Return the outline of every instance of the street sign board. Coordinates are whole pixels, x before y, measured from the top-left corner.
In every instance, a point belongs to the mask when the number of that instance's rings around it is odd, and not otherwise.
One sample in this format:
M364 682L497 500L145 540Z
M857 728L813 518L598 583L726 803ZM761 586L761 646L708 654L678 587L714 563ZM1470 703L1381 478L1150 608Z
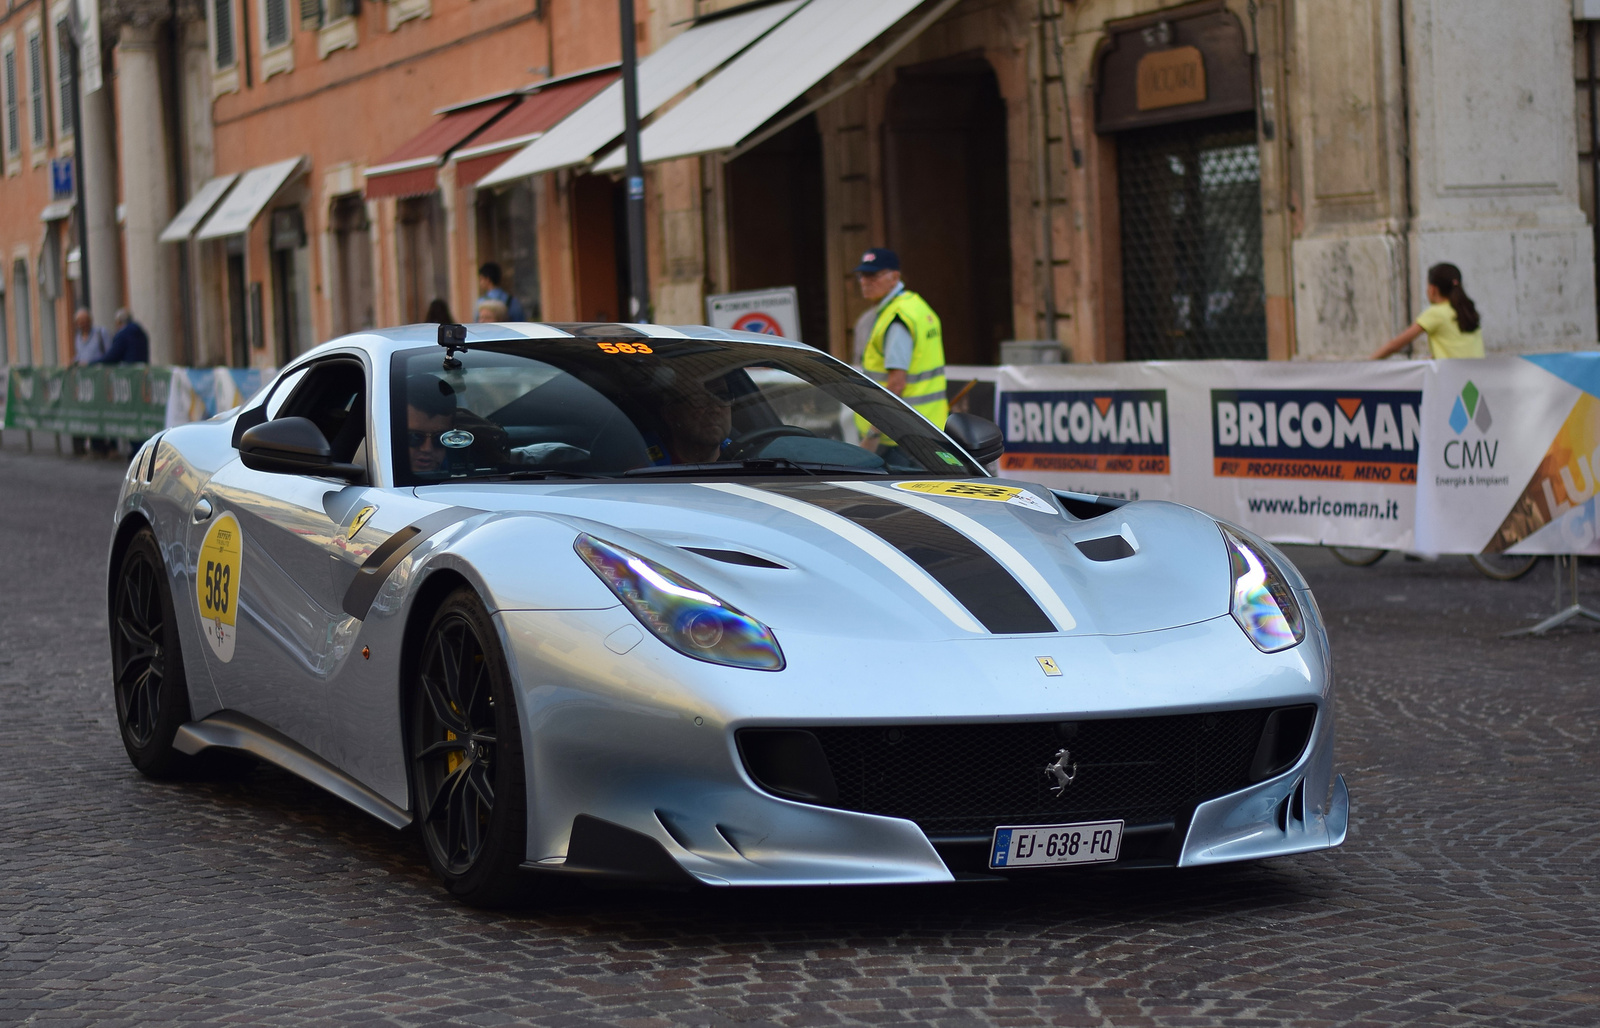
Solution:
M717 328L757 332L797 340L801 338L797 291L794 286L716 295L706 297L707 323Z

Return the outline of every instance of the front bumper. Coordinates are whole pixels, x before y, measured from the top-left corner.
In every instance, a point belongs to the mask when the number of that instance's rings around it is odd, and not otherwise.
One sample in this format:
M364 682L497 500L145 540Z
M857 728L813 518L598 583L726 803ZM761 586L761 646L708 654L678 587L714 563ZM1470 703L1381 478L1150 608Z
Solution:
M1161 859L1136 862L1189 866L1300 853L1342 844L1348 818L1348 792L1332 774L1333 714L1321 636L1283 654L1259 654L1227 618L1131 637L999 637L902 648L889 644L860 649L791 632L782 635L790 667L778 674L726 668L694 661L635 631L632 615L618 607L589 611L501 611L496 617L515 678L524 730L529 796L527 867L568 872L574 822L584 817L635 833L694 880L711 885L775 886L949 882L963 869L946 840L935 842L912 820L816 805L772 795L750 780L734 740L738 728L838 724L950 723L1131 717L1314 703L1319 710L1311 740L1294 765L1271 778L1197 805ZM1046 679L1037 665L1040 654L1053 656L1071 675Z

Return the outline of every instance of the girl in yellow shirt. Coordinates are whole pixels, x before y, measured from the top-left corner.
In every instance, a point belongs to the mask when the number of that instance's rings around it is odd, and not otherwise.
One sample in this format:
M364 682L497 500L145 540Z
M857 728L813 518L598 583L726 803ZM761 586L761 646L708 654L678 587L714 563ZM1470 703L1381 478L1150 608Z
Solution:
M1407 347L1420 335L1427 333L1431 358L1480 358L1485 355L1478 311L1462 287L1460 270L1452 264L1442 263L1429 268L1426 294L1431 305L1419 315L1416 322L1379 348L1371 357L1375 360L1383 359Z

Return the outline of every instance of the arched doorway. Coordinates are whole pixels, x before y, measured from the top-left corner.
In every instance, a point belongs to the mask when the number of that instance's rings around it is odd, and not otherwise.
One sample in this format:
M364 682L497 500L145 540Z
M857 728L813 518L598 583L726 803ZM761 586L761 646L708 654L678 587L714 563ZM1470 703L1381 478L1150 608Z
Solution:
M922 295L940 315L948 364L995 364L1001 341L1012 337L1012 289L1005 106L992 67L980 57L971 56L900 68L889 94L885 131L885 191L888 244L899 252L907 286Z

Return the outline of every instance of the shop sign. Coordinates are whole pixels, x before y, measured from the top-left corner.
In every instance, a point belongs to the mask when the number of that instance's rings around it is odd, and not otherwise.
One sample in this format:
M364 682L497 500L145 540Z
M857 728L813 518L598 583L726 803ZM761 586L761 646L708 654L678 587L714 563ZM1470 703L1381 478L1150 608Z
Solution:
M1171 49L1147 53L1139 59L1136 76L1136 106L1141 112L1203 101L1207 98L1204 60L1200 50L1192 46L1182 46Z
M52 192L52 199L59 200L72 198L74 194L73 167L73 158L56 158L51 160L50 165Z

